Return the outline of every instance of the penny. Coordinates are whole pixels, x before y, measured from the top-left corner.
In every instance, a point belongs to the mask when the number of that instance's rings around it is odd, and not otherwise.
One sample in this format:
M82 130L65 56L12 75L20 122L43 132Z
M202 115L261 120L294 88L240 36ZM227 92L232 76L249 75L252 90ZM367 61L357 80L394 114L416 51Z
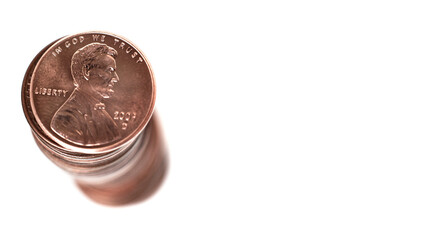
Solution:
M126 204L141 200L149 196L159 187L167 170L167 154L161 132L159 120L153 117L155 98L155 85L153 73L149 63L141 51L126 39L109 33L97 32L88 32L64 37L48 45L37 54L27 69L22 86L22 106L36 142L41 151L55 164L72 175L82 191L95 201L103 204L114 205Z
M63 147L77 152L90 153L103 153L115 150L124 144L134 140L147 124L153 112L155 100L155 81L150 65L142 53L131 43L121 37L107 33L90 32L65 37L55 42L42 54L33 70L29 86L29 100L35 121L42 132L52 141Z

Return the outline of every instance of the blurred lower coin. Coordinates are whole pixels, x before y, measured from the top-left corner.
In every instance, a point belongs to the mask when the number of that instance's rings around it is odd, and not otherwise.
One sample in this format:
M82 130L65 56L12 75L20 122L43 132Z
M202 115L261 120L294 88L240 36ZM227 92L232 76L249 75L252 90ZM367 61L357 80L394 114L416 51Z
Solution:
M84 178L78 178L77 182L79 187L91 198L96 201L104 204L113 205L118 205L140 201L148 197L158 189L167 171L167 153L164 147L162 136L160 136L160 129L158 119L154 115L146 128L137 141L138 146L133 148L128 156L124 156L119 160L127 162L118 169L109 173L93 176L88 176Z

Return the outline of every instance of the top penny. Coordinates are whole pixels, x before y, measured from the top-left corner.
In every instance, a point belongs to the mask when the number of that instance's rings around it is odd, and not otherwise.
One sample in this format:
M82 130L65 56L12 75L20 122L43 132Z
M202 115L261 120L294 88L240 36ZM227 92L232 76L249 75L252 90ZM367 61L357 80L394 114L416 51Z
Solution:
M149 63L141 52L132 44L121 37L107 33L97 32L88 32L62 38L49 47L37 63L30 82L30 97L31 107L36 121L45 136L68 150L85 153L102 153L112 151L133 140L144 128L148 122L153 112L155 99L155 84L153 74Z

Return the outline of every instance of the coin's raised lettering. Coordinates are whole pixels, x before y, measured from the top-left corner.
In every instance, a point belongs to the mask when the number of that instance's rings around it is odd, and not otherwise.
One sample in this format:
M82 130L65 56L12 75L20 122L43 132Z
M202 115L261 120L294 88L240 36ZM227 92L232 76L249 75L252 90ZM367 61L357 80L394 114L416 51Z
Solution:
M66 97L67 90L51 88L40 87L36 87L34 93L36 95L50 96L61 97Z
M105 42L105 35L92 35L93 41L99 42L97 41L104 42Z
M74 37L73 39L72 37L71 41L69 40L65 41L65 44L64 44L66 48L68 48L72 45L76 45L78 42L81 43L84 41L84 37L83 36L79 36L79 38Z
M56 48L52 53L52 55L56 57L56 56L62 52L62 48L60 46Z
M135 112L131 112L115 111L114 114L114 120L118 120L128 122L131 120L137 119L136 118L136 114Z
M120 41L120 40L115 38L114 41L113 45L118 47L118 49L126 50L125 51L125 53L130 54L131 57L134 58L138 56L138 52L133 49L133 48L129 46L125 48L126 44L127 43L121 42ZM143 58L141 57L139 57L136 61L136 63L141 63L143 62Z

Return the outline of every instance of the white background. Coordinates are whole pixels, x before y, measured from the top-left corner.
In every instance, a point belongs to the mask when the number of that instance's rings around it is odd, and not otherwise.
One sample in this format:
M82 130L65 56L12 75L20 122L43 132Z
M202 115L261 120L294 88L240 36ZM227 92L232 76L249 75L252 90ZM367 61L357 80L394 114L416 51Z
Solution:
M446 235L446 147L446 8L442 1L161 1L155 2L107 1L2 2L0 9L1 138L0 211L0 239L402 239L444 239ZM42 48L59 37L91 30L108 31L125 37L137 45L146 55L153 67L158 85L156 108L161 118L170 153L170 168L165 182L154 196L145 202L127 207L111 208L93 203L77 189L69 175L55 166L38 150L22 111L20 99L22 78L29 63Z

